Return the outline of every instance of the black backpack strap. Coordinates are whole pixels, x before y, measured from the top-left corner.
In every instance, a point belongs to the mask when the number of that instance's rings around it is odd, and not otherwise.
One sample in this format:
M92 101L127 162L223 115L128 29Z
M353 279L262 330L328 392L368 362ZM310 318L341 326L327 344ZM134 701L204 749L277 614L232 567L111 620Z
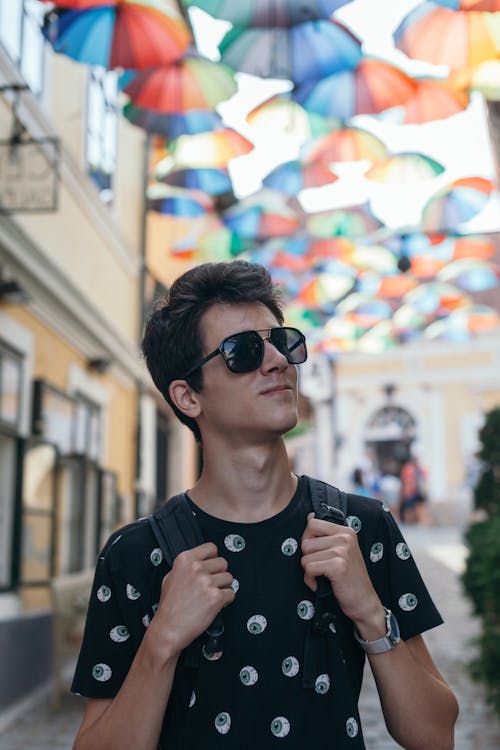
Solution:
M321 575L317 580L318 585L315 598L315 612L310 631L306 636L304 658L303 685L304 689L314 689L316 677L320 674L328 654L326 636L337 631L336 622L341 610L333 594L331 584L325 577ZM308 477L312 505L316 518L346 526L347 498L346 492L319 480Z
M171 569L177 555L186 550L191 549L205 542L199 525L186 497L185 493L180 493L167 501L156 511L148 517L153 533L168 565ZM203 648L206 655L210 656L216 652L221 651L224 629L222 617L220 612L205 632L206 636ZM185 666L195 667L199 666L199 649L196 641L186 649L183 657Z

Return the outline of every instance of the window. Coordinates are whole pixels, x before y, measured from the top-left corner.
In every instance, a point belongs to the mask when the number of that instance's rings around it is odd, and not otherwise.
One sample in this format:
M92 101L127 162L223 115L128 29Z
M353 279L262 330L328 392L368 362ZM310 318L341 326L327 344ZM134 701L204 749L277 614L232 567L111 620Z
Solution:
M16 487L16 477L18 469L17 452L17 441L13 438L0 432L0 590L5 590L11 588L13 583L13 556L14 522Z
M0 423L13 429L18 430L20 421L21 405L21 392L23 372L22 371L22 357L7 347L0 343Z
M33 433L56 446L62 455L67 455L75 451L75 435L77 403L73 398L46 382L39 380L34 382Z
M111 203L113 196L113 179L116 167L117 151L118 101L117 73L96 67L90 71L88 90L87 135L86 155L89 174L98 188L101 199L106 203Z
M36 0L0 0L0 41L13 61L19 68L26 82L35 95L41 93L43 85L44 59L44 49L45 41L41 31L44 13L49 9Z
M77 392L76 399L77 405L76 418L75 452L80 455L84 455L89 459L98 462L101 454L102 438L102 422L101 407Z

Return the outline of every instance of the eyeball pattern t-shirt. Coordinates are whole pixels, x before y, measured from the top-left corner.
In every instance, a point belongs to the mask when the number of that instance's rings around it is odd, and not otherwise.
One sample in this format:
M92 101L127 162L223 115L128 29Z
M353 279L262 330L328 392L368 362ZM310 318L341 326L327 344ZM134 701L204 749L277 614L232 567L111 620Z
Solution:
M281 747L296 748L314 743L316 749L365 748L357 706L365 656L353 637L353 625L340 613L326 634L312 636L316 595L304 584L300 545L308 514L312 509L307 479L301 476L296 493L287 507L274 517L257 523L233 523L211 517L191 503L206 540L216 543L220 556L227 558L236 594L234 603L223 610L224 636L222 651L211 653L200 647L197 656L200 665L194 670L179 663L170 702L162 733L163 744L171 750L207 748L262 749ZM88 697L111 698L117 694L158 605L161 582L168 569L147 520L143 519L114 534L99 557L83 643L71 690ZM416 567L410 551L388 509L377 500L348 495L347 522L356 531L367 568L382 603L396 614L403 639L408 639L442 622Z

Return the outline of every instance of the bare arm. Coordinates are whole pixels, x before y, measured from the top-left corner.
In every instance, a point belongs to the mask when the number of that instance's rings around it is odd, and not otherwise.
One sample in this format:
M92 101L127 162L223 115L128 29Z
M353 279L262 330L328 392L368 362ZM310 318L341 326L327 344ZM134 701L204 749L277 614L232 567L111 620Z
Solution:
M398 743L408 750L453 750L453 730L458 712L457 702L452 692L434 664L421 637L417 636L405 642L401 641L393 650L368 657L375 678L388 731ZM350 528L315 519L311 513L302 541L303 563L306 584L313 590L317 589L316 576L323 575L328 577L340 606L346 616L351 619L363 639L371 641L384 637L386 631L385 612L368 574L355 532Z
M159 607L148 628L121 689L113 700L90 700L72 750L112 750L129 746L137 750L156 750L164 715L171 692L176 665L181 651L207 628L219 611L233 601L234 593L231 588L232 576L227 571L227 561L217 555L215 544L207 543L179 555L176 559L172 571L163 578Z

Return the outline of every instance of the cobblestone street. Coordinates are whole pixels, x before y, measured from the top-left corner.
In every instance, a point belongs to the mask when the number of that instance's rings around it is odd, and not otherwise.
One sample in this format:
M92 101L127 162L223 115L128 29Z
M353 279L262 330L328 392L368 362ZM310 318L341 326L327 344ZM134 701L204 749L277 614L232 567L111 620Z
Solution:
M439 668L454 689L460 704L460 714L456 731L456 750L498 750L500 746L500 723L485 705L482 689L468 678L466 665L473 653L471 641L478 632L478 622L471 616L469 603L462 596L459 574L462 570L465 550L461 543L460 530L445 527L431 528L405 527L404 533L436 603L447 624L428 633L425 639ZM81 698L69 695L64 698L59 712L53 713L46 705L42 705L28 717L12 726L0 736L0 750L70 750L81 716L83 702ZM390 739L385 728L371 674L368 668L360 705L367 750L396 750L399 746Z

